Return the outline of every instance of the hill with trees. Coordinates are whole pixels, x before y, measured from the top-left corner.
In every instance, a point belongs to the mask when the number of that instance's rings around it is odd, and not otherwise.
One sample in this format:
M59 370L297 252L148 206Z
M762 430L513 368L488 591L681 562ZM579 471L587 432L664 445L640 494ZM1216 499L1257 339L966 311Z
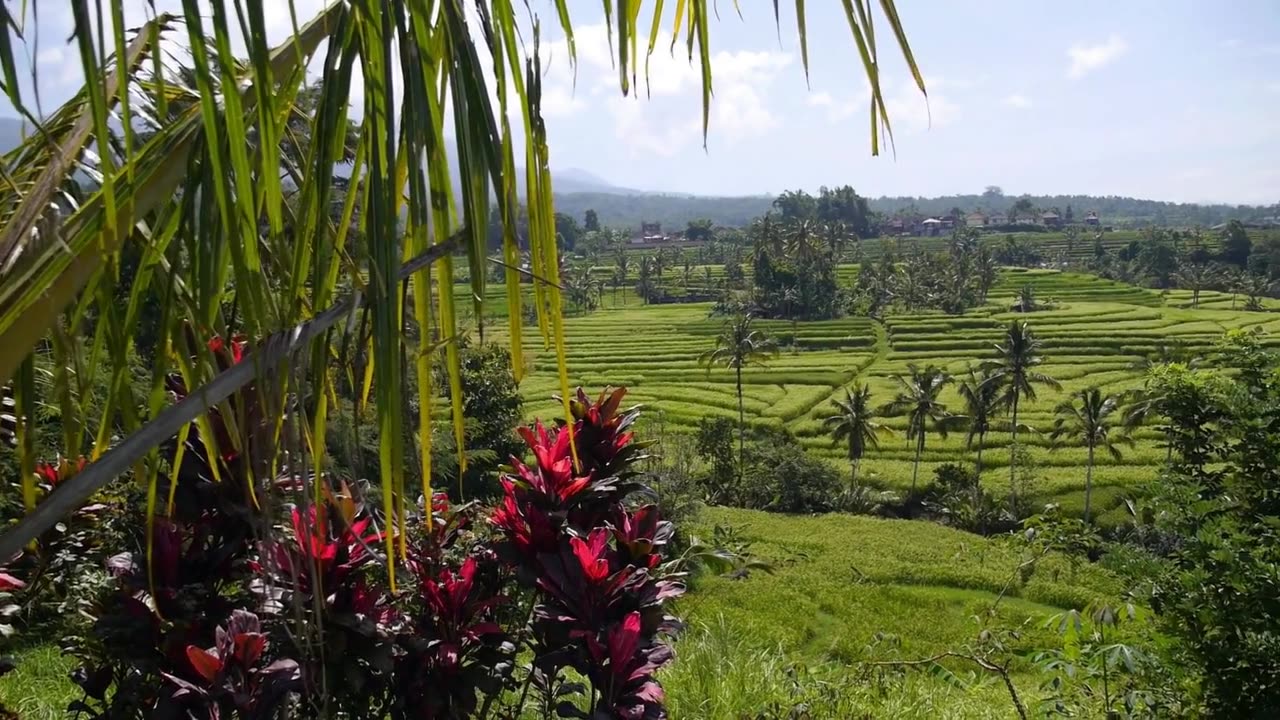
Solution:
M1157 226L1182 227L1198 226L1211 227L1234 219L1246 222L1274 222L1280 215L1280 204L1268 206L1180 203L1124 197L1069 194L1055 195L1010 195L991 185L983 193L950 195L930 198L909 196L868 198L868 209L883 216L899 214L944 215L956 208L965 213L977 210L1006 213L1018 203L1037 210L1057 209L1064 217L1069 207L1080 220L1090 211L1097 211L1105 225L1126 227ZM588 209L595 210L602 225L619 228L636 228L643 222L660 222L664 227L679 228L691 221L704 218L719 226L742 227L769 210L778 196L760 195L727 197L623 191L610 187L600 191L578 192L573 182L563 183L557 173L556 187L564 192L556 192L556 211L581 218Z
M886 215L908 212L930 215L943 215L955 208L968 212L976 209L1006 213L1018 203L1039 210L1057 209L1060 214L1065 214L1070 207L1079 218L1089 211L1096 211L1106 225L1133 226L1212 226L1236 219L1247 222L1257 222L1280 215L1280 204L1269 206L1179 203L1119 196L1097 196L1077 194L1045 195L1009 195L997 186L988 186L983 193L950 195L930 198L905 196L894 197L884 196L869 200L871 210Z

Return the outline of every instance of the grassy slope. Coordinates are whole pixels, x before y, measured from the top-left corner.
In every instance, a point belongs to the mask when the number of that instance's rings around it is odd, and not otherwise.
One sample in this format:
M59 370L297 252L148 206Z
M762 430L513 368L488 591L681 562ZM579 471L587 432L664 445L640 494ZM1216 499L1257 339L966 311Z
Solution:
M0 705L26 720L53 720L66 717L65 710L70 702L80 697L78 689L70 682L68 674L73 668L73 662L62 654L56 644L31 646L14 654L18 668L12 673L0 679Z
M980 628L974 616L985 614L1019 562L1017 550L1008 544L918 521L892 521L842 515L799 517L712 507L701 516L700 525L728 524L752 542L752 551L775 566L774 574L756 573L746 580L703 579L678 609L692 624L691 632L677 644L678 661L665 677L674 717L735 718L787 696L787 665L800 661L848 693L842 711L878 717L1000 717L1013 712L1004 690L987 677L969 691L959 691L926 676L913 677L906 686L883 695L855 672L878 632L892 633L901 639L900 658L920 658L972 642ZM1117 593L1118 582L1094 566L1073 569L1057 557L1043 561L1027 583L1015 583L998 607L998 623L1008 627L1029 621L1021 643L1024 648L1044 646L1053 641L1039 625L1043 618ZM1014 678L1021 692L1034 697L1039 678L1022 666ZM956 664L957 674L971 669Z
M1131 366L1162 344L1179 342L1194 350L1206 350L1227 328L1252 326L1280 332L1280 315L1230 310L1231 296L1204 292L1199 309L1189 309L1189 298L1178 292L1164 294L1084 275L1042 270L1006 270L992 294L992 305L955 317L935 313L892 316L881 329L866 317L797 323L794 335L789 321L762 321L761 326L787 346L776 360L744 371L746 415L750 423L789 427L811 449L838 463L843 458L822 433L821 420L843 388L855 381L870 384L877 404L889 401L897 388L892 375L905 372L909 363L938 364L955 373L989 356L1003 329L1011 319L1026 319L1045 342L1046 372L1064 382L1064 393L1042 391L1037 401L1023 404L1019 419L1046 434L1052 428L1054 407L1070 392L1096 384L1113 393L1139 386L1143 372ZM609 384L629 386L634 400L646 404L649 432L689 430L709 414L737 419L736 398L731 373L717 368L708 373L696 363L699 354L712 346L721 322L707 318L708 304L642 306L633 299L618 307L607 292L604 310L567 319L571 383L593 389ZM1155 429L1144 429L1120 462L1100 453L1095 471L1095 502L1102 512L1119 518L1123 491L1153 478L1164 455ZM1081 511L1086 452L1082 446L1052 447L1046 435L1019 438L1028 447L1041 478L1037 492L1044 500L1060 502L1068 511ZM522 385L529 416L553 417L560 411L550 395L559 391L553 353L544 351L534 329L526 329L525 340L533 370ZM895 418L887 422L895 431L862 464L864 476L887 487L904 488L910 484L912 451L902 436L903 419ZM961 432L945 439L929 436L920 477L930 478L933 466L946 462L973 462ZM1008 438L997 431L986 438L984 483L995 489L1007 488ZM1017 289L1028 282L1036 287L1038 299L1055 303L1054 309L1023 315L1005 311ZM953 387L942 397L957 413L961 408ZM506 328L493 325L490 335L501 340Z

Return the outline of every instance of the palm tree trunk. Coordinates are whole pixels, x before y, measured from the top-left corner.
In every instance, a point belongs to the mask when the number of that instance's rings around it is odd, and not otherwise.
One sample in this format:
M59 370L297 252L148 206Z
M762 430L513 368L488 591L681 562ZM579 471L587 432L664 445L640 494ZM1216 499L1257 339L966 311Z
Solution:
M983 470L982 458L985 432L979 434L978 439L978 444L976 457L975 470L978 477L980 477Z
M981 492L982 456L985 433L980 433L978 437L978 444L976 462L975 482L972 501L975 512L978 508L981 497ZM985 523L981 529L985 535Z
M1010 449L1010 469L1011 509L1016 505L1017 501L1016 476L1016 464L1017 434L1018 398L1015 393L1012 404L1011 442Z
M856 481L858 465L860 458L856 455L854 445L854 435L851 434L849 438L848 457L851 469L850 490L856 487Z
M743 473L744 442L745 434L745 419L743 399L742 378L742 369L740 363L736 369L736 387L738 403L739 418L738 480L741 484Z
M919 465L924 444L924 440L923 427L917 443L917 444L913 468L912 493L914 494L917 484Z
M1094 464L1094 455L1095 449L1092 443L1088 448L1088 459L1086 475L1086 481L1084 505L1084 520L1087 525L1090 521L1090 514L1092 475Z

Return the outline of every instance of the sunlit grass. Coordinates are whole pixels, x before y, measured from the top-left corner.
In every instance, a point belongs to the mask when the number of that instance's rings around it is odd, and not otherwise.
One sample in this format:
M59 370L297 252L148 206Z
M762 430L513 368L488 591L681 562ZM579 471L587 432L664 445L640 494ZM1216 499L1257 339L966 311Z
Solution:
M979 676L971 690L958 690L924 675L909 676L904 685L880 693L860 664L867 659L918 658L971 645L982 628L979 620L995 605L994 624L1023 629L1012 654L1053 643L1052 632L1042 627L1044 618L1115 594L1120 581L1094 565L1075 565L1052 555L1039 564L1026 582L1014 582L997 606L996 600L1022 558L1013 539L988 539L925 522L882 520L844 515L801 517L713 507L700 515L695 531L719 524L735 528L757 556L773 565L772 574L758 572L743 580L702 577L678 609L693 624L690 634L676 644L680 660L664 674L674 713L687 709L692 717L727 718L750 717L772 703L793 700L787 670L797 664L840 691L828 698L840 712L828 717L1002 717L1013 713L1004 689ZM1013 676L1021 691L1034 698L1040 679L1031 665L1016 660ZM878 633L890 633L901 642L899 649L870 651ZM950 669L966 676L972 668L957 664Z
M52 720L66 718L68 704L80 697L79 690L70 682L69 675L74 666L73 659L63 655L56 645L36 645L18 652L14 657L17 666L16 670L0 679L0 704L24 720Z

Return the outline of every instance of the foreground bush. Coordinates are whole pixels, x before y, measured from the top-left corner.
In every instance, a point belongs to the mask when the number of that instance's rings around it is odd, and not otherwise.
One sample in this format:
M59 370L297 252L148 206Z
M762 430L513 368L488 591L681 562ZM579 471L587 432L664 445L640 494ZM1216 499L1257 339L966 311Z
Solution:
M269 718L284 717L437 718L500 717L663 718L666 714L655 672L672 658L666 639L678 626L664 609L685 587L663 554L673 529L652 506L629 503L639 489L636 466L645 451L628 430L638 413L619 411L625 389L591 400L580 391L571 404L575 423L570 427L520 429L533 457L528 465L513 456L498 507L452 506L441 494L432 499L429 515L409 518L405 534L366 507L356 489L318 479L307 483L288 472L269 480L247 471L255 462L251 443L240 453L210 453L192 438L176 471L160 479L158 516L149 526L147 542L109 557L110 587L90 600L91 629L66 641L81 664L72 677L84 694L68 712L92 718ZM6 591L23 591L21 579L5 573Z

